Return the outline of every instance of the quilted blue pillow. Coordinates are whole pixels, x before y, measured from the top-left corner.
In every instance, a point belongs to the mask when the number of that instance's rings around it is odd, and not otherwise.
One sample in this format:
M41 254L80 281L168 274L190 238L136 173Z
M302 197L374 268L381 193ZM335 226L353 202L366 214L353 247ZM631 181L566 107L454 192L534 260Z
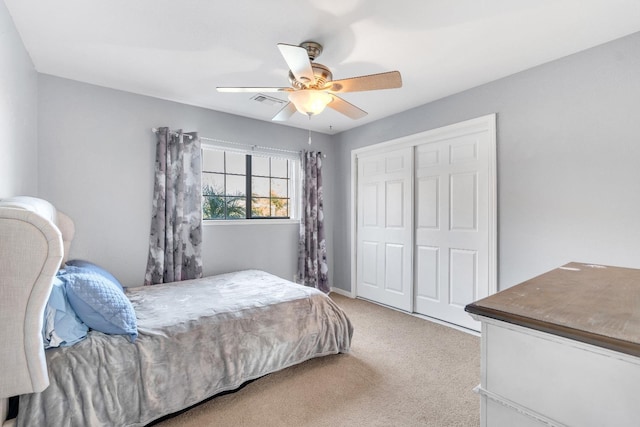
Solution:
M132 305L120 287L100 274L90 269L72 266L68 266L59 272L58 277L64 282L68 300L78 316L86 325L95 330L108 334L117 334L128 335L133 343L138 336L135 312Z
M91 262L83 260L71 260L66 262L66 266L72 266L84 268L91 270L98 274L102 275L105 279L110 281L117 285L123 291L123 287L121 284L111 273L99 266Z

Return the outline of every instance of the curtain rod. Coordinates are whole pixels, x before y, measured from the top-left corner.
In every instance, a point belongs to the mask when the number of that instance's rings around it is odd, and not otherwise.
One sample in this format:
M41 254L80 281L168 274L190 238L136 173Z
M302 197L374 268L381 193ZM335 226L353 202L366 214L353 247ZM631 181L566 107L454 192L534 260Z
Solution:
M239 146L241 147L248 148L252 150L256 149L260 149L270 151L301 155L302 151L297 151L275 148L271 147L247 144L223 140L212 138L204 137L200 137L201 140L203 140L220 143ZM158 132L158 128L151 128L154 133ZM182 134L190 139L192 137L190 135ZM322 158L326 158L326 154L322 154ZM177 134L173 131L170 131L170 133Z
M253 149L251 150L257 149L294 154L301 154L301 151L296 151L276 148L264 146L240 143L212 138L204 137L200 137L201 140L203 140L220 143L234 145L246 148Z

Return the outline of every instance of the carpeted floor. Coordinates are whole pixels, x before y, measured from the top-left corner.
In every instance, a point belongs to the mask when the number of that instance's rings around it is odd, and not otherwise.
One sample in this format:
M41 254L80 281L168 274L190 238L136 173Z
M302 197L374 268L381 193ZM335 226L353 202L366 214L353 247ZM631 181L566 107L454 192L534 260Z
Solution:
M479 426L479 398L472 390L480 381L480 338L475 336L367 302L332 294L332 298L345 310L354 325L354 334L351 353L318 358L253 381L235 392L217 397L156 425L164 427L241 426Z

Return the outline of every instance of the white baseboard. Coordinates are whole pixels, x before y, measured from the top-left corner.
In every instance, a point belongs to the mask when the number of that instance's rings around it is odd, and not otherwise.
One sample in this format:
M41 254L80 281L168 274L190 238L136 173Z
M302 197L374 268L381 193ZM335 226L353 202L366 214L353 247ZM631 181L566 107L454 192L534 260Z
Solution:
M334 293L350 298L355 298L355 296L349 291L344 290L339 288L333 287L331 287L331 292Z

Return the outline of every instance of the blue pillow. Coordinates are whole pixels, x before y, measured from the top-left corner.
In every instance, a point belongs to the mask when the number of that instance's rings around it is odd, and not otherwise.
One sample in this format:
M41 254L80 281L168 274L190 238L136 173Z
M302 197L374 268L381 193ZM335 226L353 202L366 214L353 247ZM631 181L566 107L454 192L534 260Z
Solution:
M108 280L112 281L115 284L123 291L123 287L121 284L111 273L99 266L91 262L83 260L71 260L66 262L66 266L72 266L84 268L94 271L94 272L103 276Z
M44 315L42 335L45 349L61 346L70 346L80 341L86 337L89 328L80 320L70 305L67 299L64 284L59 278L55 277L51 293L46 306Z
M135 312L131 303L119 286L91 269L72 266L68 266L59 271L58 277L64 282L68 300L72 307L83 322L92 329L108 334L115 334L128 335L133 343L138 336Z

